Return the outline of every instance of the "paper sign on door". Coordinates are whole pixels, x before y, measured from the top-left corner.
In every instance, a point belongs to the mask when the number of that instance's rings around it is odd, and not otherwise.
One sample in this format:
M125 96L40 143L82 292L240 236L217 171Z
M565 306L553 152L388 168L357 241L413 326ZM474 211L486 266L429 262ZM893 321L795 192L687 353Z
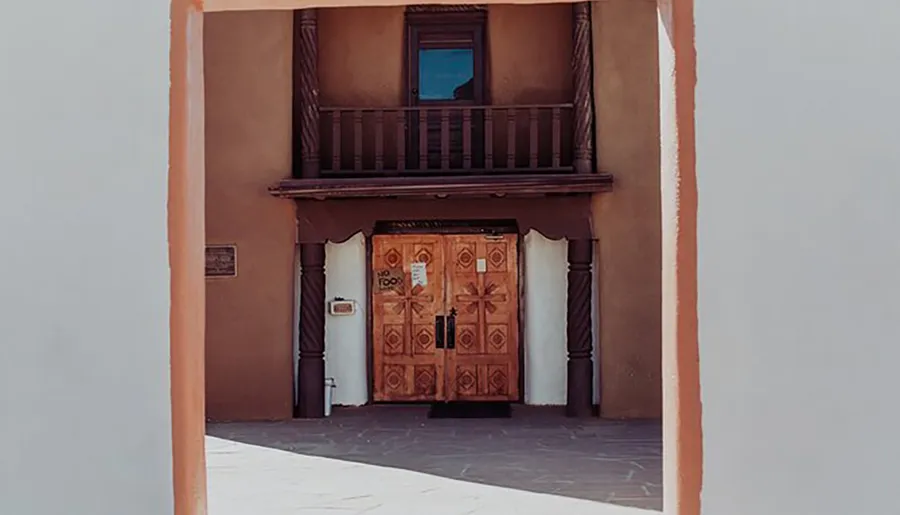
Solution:
M481 273L483 273L487 271L486 259L482 258L480 258L476 260L476 272Z
M427 263L415 262L410 264L411 286L414 287L419 286L423 287L427 286Z

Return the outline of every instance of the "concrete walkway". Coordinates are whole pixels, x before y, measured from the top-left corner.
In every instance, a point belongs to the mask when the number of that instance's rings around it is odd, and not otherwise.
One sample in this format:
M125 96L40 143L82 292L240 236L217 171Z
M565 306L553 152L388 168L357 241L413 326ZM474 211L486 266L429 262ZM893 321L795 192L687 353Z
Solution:
M468 482L412 471L300 454L207 436L209 511L210 515L307 515L330 514L403 515L513 515L533 514L562 515L659 515L655 512L580 499L530 492Z

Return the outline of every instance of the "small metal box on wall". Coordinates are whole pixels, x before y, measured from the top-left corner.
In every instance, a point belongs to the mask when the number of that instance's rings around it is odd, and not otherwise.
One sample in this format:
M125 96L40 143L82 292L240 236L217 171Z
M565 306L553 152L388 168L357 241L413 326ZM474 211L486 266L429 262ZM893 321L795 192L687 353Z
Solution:
M356 313L356 302L352 300L349 300L337 297L328 302L328 311L331 316L349 316Z

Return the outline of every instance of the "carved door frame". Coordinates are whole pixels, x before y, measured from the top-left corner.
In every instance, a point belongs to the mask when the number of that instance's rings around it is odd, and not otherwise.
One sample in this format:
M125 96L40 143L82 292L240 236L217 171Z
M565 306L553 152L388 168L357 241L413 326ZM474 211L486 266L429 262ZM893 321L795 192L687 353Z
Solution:
M400 223L376 223L373 235L392 234L423 234L446 235L481 234L516 234L517 273L518 277L516 321L518 336L517 382L518 398L510 402L514 404L525 404L525 352L526 338L524 330L525 291L525 260L523 235L517 229L515 222L501 222L484 220L478 221L438 221L425 232L419 227L422 222L406 222L402 228ZM375 404L374 397L375 378L374 369L374 322L372 280L373 282L373 238L367 236L365 240L366 262L366 346L367 404Z

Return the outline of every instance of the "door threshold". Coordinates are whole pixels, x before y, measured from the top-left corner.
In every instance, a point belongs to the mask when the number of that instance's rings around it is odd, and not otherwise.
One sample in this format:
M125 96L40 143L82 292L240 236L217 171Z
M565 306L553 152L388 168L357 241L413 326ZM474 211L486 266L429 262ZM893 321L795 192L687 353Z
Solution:
M445 402L433 403L428 412L428 418L440 419L463 418L483 419L486 418L510 418L512 411L511 403L507 402L474 402L468 401L460 402Z

